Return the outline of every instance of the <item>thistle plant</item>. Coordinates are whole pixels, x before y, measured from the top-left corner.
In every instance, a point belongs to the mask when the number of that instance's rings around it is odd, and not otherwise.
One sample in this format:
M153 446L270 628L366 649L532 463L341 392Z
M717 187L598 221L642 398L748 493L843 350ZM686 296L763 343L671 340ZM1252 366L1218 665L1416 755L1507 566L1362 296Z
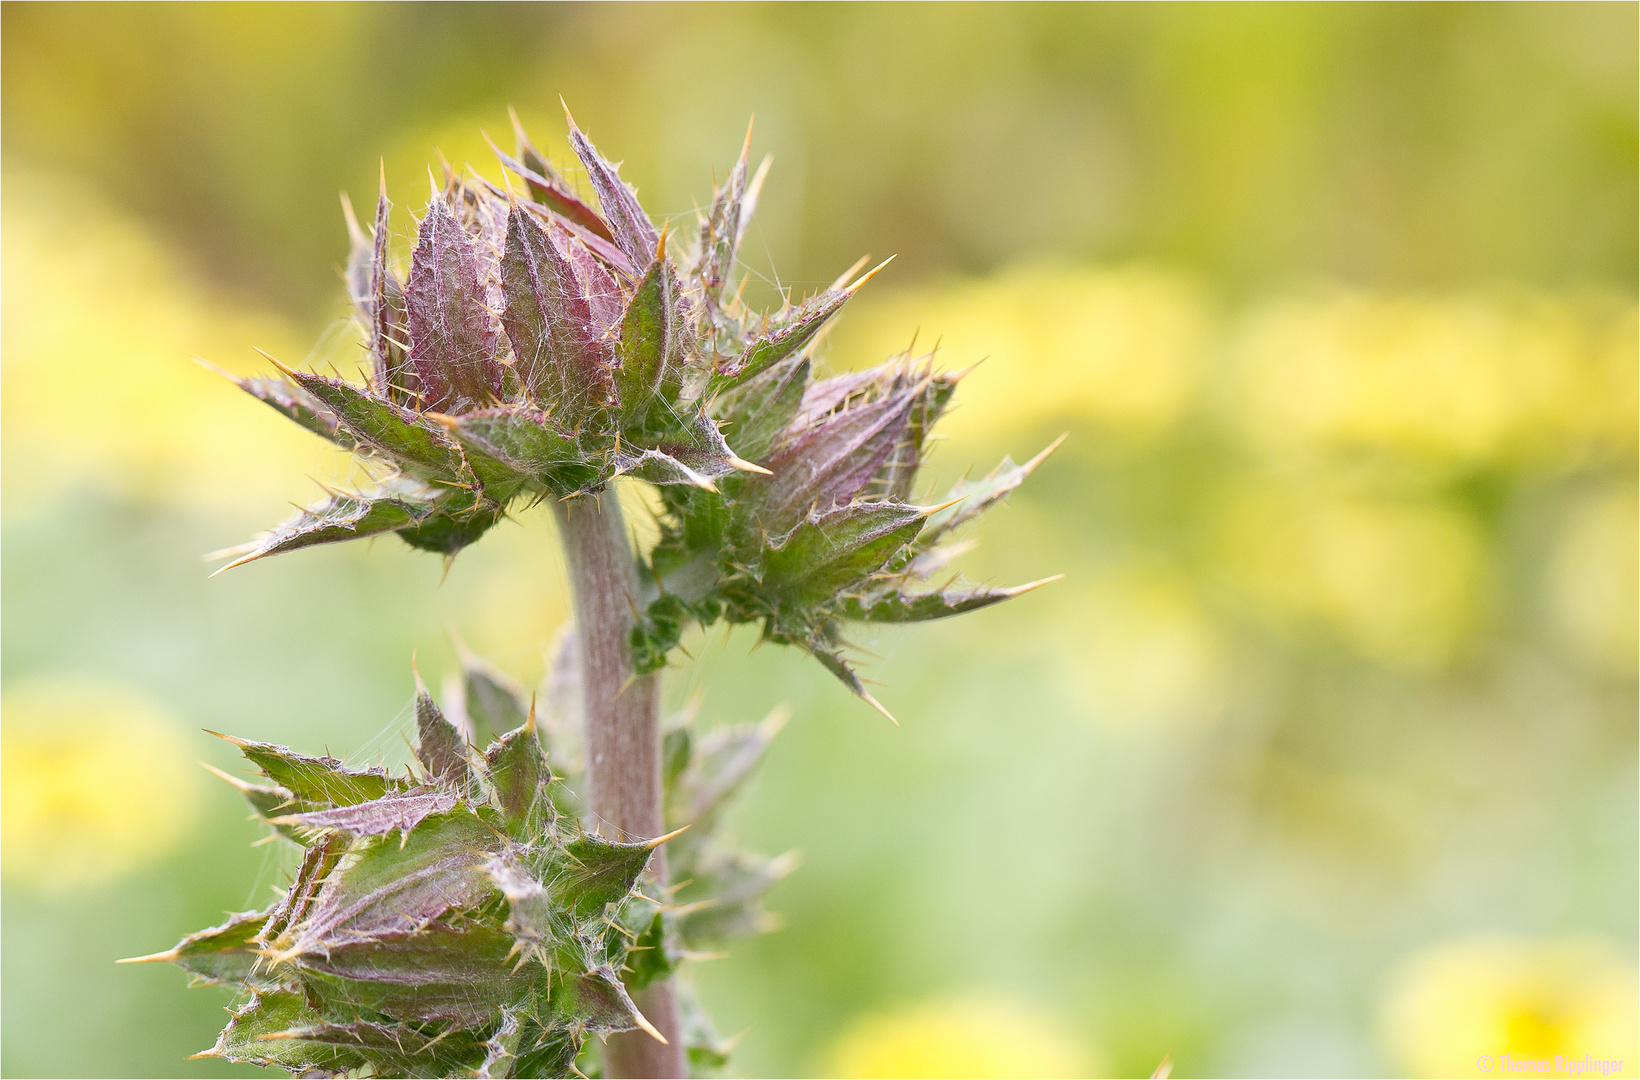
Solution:
M676 972L692 953L725 937L769 928L758 897L792 865L739 851L721 832L722 808L778 730L778 720L696 736L685 716L662 725L657 677L690 625L760 623L763 639L802 648L879 711L849 655L848 624L925 621L985 607L1042 583L998 589L941 577L962 547L953 534L1012 492L1047 453L960 483L938 502L918 501L917 476L959 379L909 351L872 369L816 379L814 349L825 328L871 274L855 278L864 260L809 300L761 313L743 303L737 253L769 165L750 171L746 147L698 221L697 241L682 253L571 119L568 139L595 197L595 209L515 124L516 152L495 151L509 177L502 186L446 168L433 186L404 276L392 249L385 179L370 232L347 213L352 246L345 275L369 361L362 384L278 366L284 377L234 379L246 392L359 457L372 481L359 491L333 492L242 549L230 566L313 545L389 533L450 559L516 508L551 503L571 583L575 626L557 662L548 746L517 684L470 656L447 713L417 684L418 769L402 777L235 739L268 783L234 780L263 821L304 850L294 881L277 904L192 936L164 955L203 980L240 984L244 996L210 1054L309 1074L681 1076L720 1068L726 1051ZM612 487L622 476L657 490L659 540L635 552ZM582 1053L589 1034L599 1036L600 1059Z

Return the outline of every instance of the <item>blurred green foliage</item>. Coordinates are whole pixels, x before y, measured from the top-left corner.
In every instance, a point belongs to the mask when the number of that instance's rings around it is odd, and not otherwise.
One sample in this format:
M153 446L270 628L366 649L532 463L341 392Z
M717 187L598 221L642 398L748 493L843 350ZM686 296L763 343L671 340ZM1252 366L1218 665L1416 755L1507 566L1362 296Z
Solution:
M220 1064L179 1060L210 1043L222 994L184 991L174 971L110 966L263 899L289 858L257 839L233 792L203 776L135 787L132 761L197 757L236 767L200 726L397 762L405 755L412 650L430 679L452 664L447 629L532 680L567 606L550 528L532 513L444 568L393 544L320 550L206 579L197 554L238 541L341 466L186 360L192 352L249 371L257 344L291 362L354 364L341 313L339 188L368 193L384 156L395 201L415 207L433 150L486 169L480 126L502 136L509 102L555 151L559 93L655 208L684 226L756 113L755 147L777 157L749 246L762 290L828 281L864 251L902 256L828 342L834 368L876 362L920 332L953 368L990 357L964 384L937 480L1072 436L986 530L966 569L1001 582L1065 571L1066 582L962 621L864 638L899 730L859 706L810 662L739 635L691 641L668 692L707 688L705 717L749 721L786 699L796 710L738 821L750 845L807 859L771 898L789 926L701 969L701 984L747 1075L950 1069L941 1048L1025 1071L1146 1075L1170 1051L1177 1075L1451 1074L1503 1049L1636 1058L1634 1027L1603 1020L1632 988L1636 930L1636 5L697 6L0 4L3 296L5 825L3 994L6 1075L215 1075ZM1404 1017L1435 1015L1456 1051Z

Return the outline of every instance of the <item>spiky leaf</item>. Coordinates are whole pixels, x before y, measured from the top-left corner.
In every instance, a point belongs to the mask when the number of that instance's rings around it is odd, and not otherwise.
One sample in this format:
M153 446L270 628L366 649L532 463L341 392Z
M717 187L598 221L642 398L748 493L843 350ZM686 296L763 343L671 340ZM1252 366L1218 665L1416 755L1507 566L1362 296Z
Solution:
M491 401L501 388L502 369L496 357L497 334L492 313L485 307L486 291L472 242L444 198L434 197L421 224L405 291L412 361L428 408L443 412L483 406Z

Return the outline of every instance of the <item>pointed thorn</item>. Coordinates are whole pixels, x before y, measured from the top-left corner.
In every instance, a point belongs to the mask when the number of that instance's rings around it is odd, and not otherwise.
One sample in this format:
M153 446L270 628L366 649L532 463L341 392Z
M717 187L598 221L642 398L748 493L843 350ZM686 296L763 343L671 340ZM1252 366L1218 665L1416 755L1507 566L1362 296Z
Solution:
M892 723L897 727L900 726L897 720L883 705L868 692L862 689L858 696L888 719Z
M1027 473L1031 471L1068 439L1069 432L1064 432L1044 449L1021 466Z
M176 948L163 952L134 957L115 959L114 964L126 964L160 962L173 962L180 954Z
M843 289L852 277L862 269L869 261L870 255L863 255L835 280L829 288L833 291Z
M560 95L560 103L564 110L566 120L572 132L578 132L579 130L562 95Z
M201 729L206 733L227 741L236 746L242 748L249 745L249 741L244 739L214 731L210 729Z
M634 1019L640 1028L664 1045L669 1045L668 1041L634 1005L633 1014Z
M968 496L964 495L935 506L921 508L922 517L930 517L938 513L943 510L963 501Z
M379 200L386 200L387 194L387 189L385 173L385 159L384 157L379 160Z
M672 832L650 840L644 841L642 846L649 850L653 850L663 844L679 835L688 829L688 824Z
M774 475L771 471L763 467L740 458L731 454L727 459L728 463L734 468L742 471L769 476Z
M891 255L856 281L845 290L850 295L857 291L897 257L897 255Z
M200 356L194 355L193 360L205 368L242 387L244 386L244 381L238 376Z
M295 378L299 373L281 362L266 351L258 347L252 346L254 350L270 362L278 369L285 374Z
M209 562L224 558L231 558L247 554L256 550L259 545L255 540L237 545L207 553L201 557L203 561Z
M364 242L366 238L357 218L349 197L346 191L341 191L340 200L350 239L356 243Z
M1010 587L999 591L1004 594L1004 598L1012 598L1031 591L1047 584L1055 582L1064 578L1065 574L1058 574L1048 577L1016 586Z
M240 778L227 773L206 762L201 761L197 763L211 773L229 784L242 793L252 791L256 786Z
M222 1055L213 1048L188 1056L183 1060L193 1060L222 1057Z

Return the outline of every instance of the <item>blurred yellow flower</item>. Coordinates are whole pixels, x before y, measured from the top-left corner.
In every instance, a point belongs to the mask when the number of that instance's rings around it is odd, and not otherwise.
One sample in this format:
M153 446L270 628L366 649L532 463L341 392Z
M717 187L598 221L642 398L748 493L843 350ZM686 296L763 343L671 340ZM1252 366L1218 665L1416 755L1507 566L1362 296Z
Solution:
M1345 493L1323 481L1299 481L1247 480L1233 487L1219 511L1219 554L1229 581L1267 612L1280 618L1317 621L1331 627L1362 654L1391 668L1413 671L1433 670L1453 660L1472 633L1481 613L1486 553L1480 532L1467 517L1435 501L1374 499Z
M1589 496L1571 514L1550 566L1551 607L1558 623L1578 645L1619 674L1634 674L1640 652L1640 569L1640 499L1631 483Z
M0 762L0 853L6 879L53 891L109 881L164 855L174 847L194 822L199 782L176 723L150 703L127 692L67 680L32 684L4 696Z
M1087 1060L1088 1051L1042 1014L1003 998L984 995L945 998L855 1020L838 1038L830 1051L826 1075L842 1078L902 1078L1071 1077L1093 1075Z
M267 370L251 347L265 348L289 362L309 358L311 348L286 324L268 315L233 307L192 282L158 241L71 180L8 169L3 224L3 408L4 488L7 513L38 511L82 483L125 497L216 507L243 501L276 514L281 498L307 499L317 495L305 473L331 479L347 459L191 361L196 354L238 370ZM337 359L348 356L347 341L334 341Z
M1273 302L1249 313L1232 346L1230 409L1251 442L1277 454L1307 447L1391 449L1426 461L1457 464L1543 462L1575 466L1595 454L1608 458L1632 451L1636 440L1636 309L1631 303L1483 294L1427 298L1400 298L1339 292Z
M1478 939L1438 945L1409 959L1395 976L1383 1008L1383 1030L1392 1050L1415 1075L1431 1077L1574 1076L1637 1076L1640 1054L1640 974L1612 950L1595 942ZM1622 1062L1616 1069L1602 1073L1589 1061ZM1547 1067L1520 1067L1520 1062L1547 1063Z
M1147 439L1161 434L1180 420L1194 401L1213 325L1203 294L1187 278L1148 268L1097 269L1025 264L986 279L896 292L850 313L836 328L832 356L844 367L860 367L904 350L916 333L920 349L939 343L942 362L954 370L987 360L964 381L958 406L942 426L955 435L989 436L1031 425L1077 416L1122 439Z

